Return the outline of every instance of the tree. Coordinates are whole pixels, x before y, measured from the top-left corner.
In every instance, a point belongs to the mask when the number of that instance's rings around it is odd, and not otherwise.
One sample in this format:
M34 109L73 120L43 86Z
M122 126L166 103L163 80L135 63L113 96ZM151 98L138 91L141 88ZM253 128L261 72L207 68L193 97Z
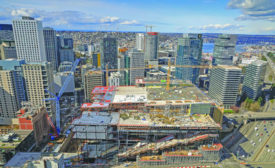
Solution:
M263 99L262 97L259 97L257 101L261 106Z
M251 104L249 110L256 112L259 111L260 108L260 104L257 102L255 102Z

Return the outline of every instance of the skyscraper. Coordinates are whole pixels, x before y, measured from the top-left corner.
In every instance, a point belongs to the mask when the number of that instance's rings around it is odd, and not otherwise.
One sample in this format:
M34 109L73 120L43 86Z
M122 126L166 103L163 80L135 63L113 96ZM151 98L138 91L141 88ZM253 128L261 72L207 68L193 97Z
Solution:
M11 24L0 24L0 40L14 41L13 33L13 29Z
M57 36L58 55L58 65L59 65L63 62L65 61L70 62L72 62L73 63L75 59L73 48L73 40L71 36L65 35L59 35L61 36Z
M242 91L244 95L245 94L248 97L255 100L260 96L262 87L263 87L264 80L266 69L267 62L261 60L257 60L255 61L254 61L250 64L247 67L245 73Z
M232 65L233 63L233 58L235 55L235 47L237 39L237 37L236 35L222 34L215 40L214 52L213 53L213 65Z
M117 39L113 37L111 37L107 35L107 36L102 39L100 48L101 66L102 69L106 69L105 68L108 63L108 68L111 69L116 69L118 68L117 63L118 48L117 43Z
M201 61L202 53L202 46L203 42L201 34L186 34L182 36L184 37L179 39L178 40L177 54L176 61L176 65L200 65ZM175 74L177 79L181 79L186 81L190 81L195 84L198 80L199 74L199 69L197 68L191 68L176 67L176 74Z
M53 28L47 27L46 26L43 30L44 40L46 53L47 61L51 63L55 71L56 69L57 71L57 50L57 43L56 32Z
M19 60L10 59L6 60L0 60L0 70L11 71L12 74L13 72L14 78L14 79L17 97L18 99L19 105L21 108L21 102L26 101L27 99L25 89L25 84L24 80L23 75L22 65L26 63L25 62L24 60Z
M144 34L142 33L137 33L136 36L136 49L138 50L142 50L143 52L144 48L144 42L145 38L144 40Z
M211 68L210 80L209 93L208 93L210 97L216 100L226 108L230 108L231 106L235 105L237 96L239 89L240 80L241 74L241 69L233 66L223 65L222 66L218 66L212 69Z
M0 40L0 60L11 59L16 59L17 57L15 45L14 41L4 40Z
M120 85L126 85L126 86L130 85L129 75L130 69L129 71L130 65L130 59L128 55L128 51L126 51L120 50L118 58L118 69L122 69L119 71L121 75Z
M16 48L17 56L18 59L23 59L27 62L40 62L47 61L45 50L42 22L40 21L34 20L34 18L23 16L21 20L13 20L13 30Z
M135 81L137 77L144 77L145 66L144 59L144 53L142 52L137 51L139 50L133 49L129 52L130 64L130 85L135 85Z
M156 32L147 32L147 34L145 36L145 60L157 60L158 58L158 33Z
M19 60L9 59L7 60L0 60L0 116L7 118L11 118L16 117L16 116L17 109L18 111L21 106L22 101L26 101L26 97L25 86L23 75L22 66L26 62L23 60Z
M23 68L23 73L26 85L26 90L28 101L32 103L34 105L45 106L50 114L53 114L55 111L55 106L53 102L54 101L44 101L43 99L51 97L49 93L44 89L46 89L53 93L54 93L53 80L53 74L52 69L50 63L46 62L41 62L43 63L36 63L26 64L22 66Z
M9 59L16 59L17 57L15 45L13 34L12 27L12 25L6 24L0 24L0 60Z
M0 116L6 118L12 118L16 117L16 113L20 106L19 105L19 101L17 95L16 84L15 75L14 71L4 70L0 70Z
M102 76L103 78L103 73L99 72L94 72L94 70L90 70L85 73L84 87L85 97L85 98L86 101L90 102L91 97L91 93L94 88L94 87L98 86L102 86L103 85L103 81Z

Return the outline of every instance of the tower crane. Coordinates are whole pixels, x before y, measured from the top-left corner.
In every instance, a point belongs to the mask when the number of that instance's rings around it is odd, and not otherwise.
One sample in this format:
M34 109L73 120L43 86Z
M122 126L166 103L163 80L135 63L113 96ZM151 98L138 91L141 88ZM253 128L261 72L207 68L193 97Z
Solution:
M69 83L72 79L74 73L78 64L80 61L80 59L77 59L74 63L69 74L65 80L65 81L59 92L57 96L49 91L50 90L45 89L49 94L53 96L53 98L47 98L43 100L46 101L55 101L56 103L56 128L58 136L60 133L60 103L59 101L61 97L67 88L69 84ZM50 123L52 127L52 125L54 124Z

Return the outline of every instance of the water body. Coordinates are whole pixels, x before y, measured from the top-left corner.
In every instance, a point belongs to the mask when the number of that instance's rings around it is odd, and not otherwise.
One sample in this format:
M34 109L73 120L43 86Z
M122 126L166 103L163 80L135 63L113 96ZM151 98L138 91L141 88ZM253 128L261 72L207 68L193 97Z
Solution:
M214 43L205 43L204 42L203 47L202 51L203 49L203 53L213 53L214 49ZM246 51L244 47L248 45L242 45L244 44L240 45L236 45L236 52L238 53L245 52Z

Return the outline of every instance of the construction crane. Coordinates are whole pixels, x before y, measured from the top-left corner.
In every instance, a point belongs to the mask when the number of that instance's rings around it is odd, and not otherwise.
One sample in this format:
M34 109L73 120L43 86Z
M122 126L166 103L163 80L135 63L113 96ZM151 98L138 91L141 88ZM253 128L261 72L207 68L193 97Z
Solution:
M67 88L69 84L69 83L72 79L73 75L80 60L81 59L77 59L74 63L69 74L65 80L65 81L59 92L57 96L49 91L50 90L45 89L49 94L53 96L53 98L48 98L43 100L46 101L55 101L56 103L56 128L58 136L60 133L60 105L59 101L61 97Z
M148 32L148 28L150 28L150 32L152 32L152 28L155 26L151 25L147 25L145 26L146 28L146 32Z
M171 66L181 68L204 68L209 69L218 68L218 66L206 65L171 65L171 61L169 58L168 64L168 68L166 85L166 90L168 89L169 91L170 87L171 70ZM144 67L127 68L115 69L108 69L108 67L106 64L105 69L106 70L96 70L91 72L93 73L97 73L99 74L103 72L106 72L105 76L106 82L106 86L109 86L108 76L108 72L115 71L122 71L131 70L146 69L150 69L160 67L163 65L148 65Z

